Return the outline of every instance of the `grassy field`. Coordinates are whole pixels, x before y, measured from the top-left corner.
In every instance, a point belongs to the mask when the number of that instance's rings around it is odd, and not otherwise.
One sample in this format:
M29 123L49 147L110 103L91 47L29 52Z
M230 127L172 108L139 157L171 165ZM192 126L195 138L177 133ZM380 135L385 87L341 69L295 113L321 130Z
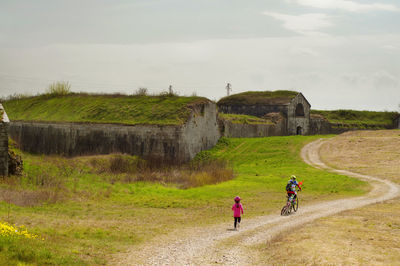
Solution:
M199 97L189 97L171 96L167 95L163 96L143 96L137 95L133 96L119 95L101 95L72 93L65 95L44 95L18 98L2 102L10 120L41 121L82 122L100 123L141 124L176 125L186 122L189 116L190 112L188 105L207 101L207 99Z
M0 205L0 221L5 221L19 226L24 225L33 233L38 235L45 240L20 239L9 241L5 239L0 254L0 262L7 261L12 265L20 262L38 264L102 264L107 262L111 255L177 229L192 226L205 226L216 223L231 223L231 207L233 196L241 195L246 211L246 218L274 212L278 213L285 200L285 185L290 175L295 174L304 182L304 188L301 194L302 203L306 204L318 200L325 200L362 194L370 187L361 181L320 171L303 163L299 155L301 147L308 142L314 140L319 136L294 136L247 139L222 139L214 149L202 153L195 159L202 161L212 159L227 160L232 166L235 173L235 179L217 184L184 189L178 184L163 182L138 182L134 173L115 173L104 171L94 165L91 157L66 158L23 154L25 172L23 176L3 179L0 185L2 201ZM108 156L95 159L107 160Z
M400 198L383 203L372 205L318 220L299 229L290 234L283 234L277 239L271 243L265 244L257 247L260 263L291 265L317 265L321 264L332 265L347 265L351 264L366 265L397 265L400 257ZM400 144L400 130L373 131L351 132L335 137L322 147L321 154L323 160L328 164L334 167L388 179L400 184L400 152L398 148Z
M311 114L321 115L327 119L331 123L337 124L341 127L353 127L362 129L366 129L374 127L374 129L377 128L384 129L393 127L393 119L399 114L396 112L386 112L366 111L344 110L335 110L329 111L315 110L311 110Z

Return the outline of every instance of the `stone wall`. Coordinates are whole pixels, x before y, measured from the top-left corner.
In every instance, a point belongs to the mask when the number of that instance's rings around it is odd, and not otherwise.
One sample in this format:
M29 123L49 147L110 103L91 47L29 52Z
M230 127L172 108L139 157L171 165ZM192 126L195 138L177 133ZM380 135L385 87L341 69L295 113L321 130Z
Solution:
M330 123L324 117L315 115L312 115L310 121L310 130L309 134L311 135L326 134L332 134L333 132L333 130Z
M6 113L2 105L0 103L0 115L1 113L0 122L0 176L7 176L8 174L8 129L9 121Z
M311 115L310 126L310 135L323 134L339 134L350 131L363 130L380 130L382 129L382 125L365 125L361 127L357 125L347 125L336 123L331 123L326 119L321 116L317 115ZM392 129L391 127L387 127L386 129Z
M118 153L124 153L140 156L144 158L177 163L190 160L200 151L213 147L220 137L217 122L216 105L211 102L192 106L192 111L189 119L184 125L176 126L144 125L91 124L75 123L52 123L15 121L10 124L10 137L16 141L22 150L34 153L47 154L57 154L67 156Z
M181 149L184 153L186 158L192 159L199 151L210 149L215 146L221 136L219 130L217 117L218 117L216 104L210 102L207 104L194 106L193 111L190 118L187 123L183 125L182 129L182 142Z
M400 116L398 116L394 121L394 128L396 129L400 129Z
M0 176L7 176L8 174L8 132L8 123L5 123L1 122L0 125Z
M300 93L291 100L289 99L287 104L273 105L261 104L257 105L225 104L219 104L218 107L220 112L230 114L241 114L250 115L258 117L263 117L269 113L281 113L286 119L287 123L286 128L281 135L294 135L298 134L298 127L300 130L300 134L305 135L310 134L310 105L303 95ZM298 104L302 104L303 108L303 116L296 115L296 108ZM256 127L252 126L247 128L255 130Z
M220 125L221 135L225 137L242 138L255 138L259 137L280 136L287 135L286 128L286 120L282 118L282 120L275 124L249 124L233 123L232 121L224 120L220 120Z

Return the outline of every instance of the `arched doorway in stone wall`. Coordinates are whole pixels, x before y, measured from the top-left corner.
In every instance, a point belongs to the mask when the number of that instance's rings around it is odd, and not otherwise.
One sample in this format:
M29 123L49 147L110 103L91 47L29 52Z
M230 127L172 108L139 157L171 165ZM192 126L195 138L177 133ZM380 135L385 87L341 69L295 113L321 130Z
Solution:
M296 130L296 134L298 135L302 135L302 127L300 126L298 126Z
M295 114L296 117L304 117L305 115L304 111L304 107L303 104L299 103L298 103L296 107Z

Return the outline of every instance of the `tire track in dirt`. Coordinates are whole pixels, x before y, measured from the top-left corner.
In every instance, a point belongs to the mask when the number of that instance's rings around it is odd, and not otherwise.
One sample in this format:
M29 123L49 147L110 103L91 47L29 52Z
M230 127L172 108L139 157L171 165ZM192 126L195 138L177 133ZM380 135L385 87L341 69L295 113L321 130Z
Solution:
M229 231L226 224L212 226L205 228L191 228L172 233L166 236L162 236L151 242L137 247L133 250L111 262L112 264L129 265L213 265L217 264L230 265L251 265L256 263L255 258L249 256L246 252L246 248L250 248L255 245L270 241L279 234L292 228L311 222L316 219L359 207L381 202L400 196L400 187L392 182L374 177L331 168L324 164L319 158L319 150L324 141L320 139L306 145L301 152L301 156L306 163L320 169L335 173L354 177L369 182L372 186L372 190L365 196L324 202L301 207L295 215L285 217L281 216L278 209L276 214L247 219L244 228L239 231ZM229 240L236 240L234 245L230 245Z

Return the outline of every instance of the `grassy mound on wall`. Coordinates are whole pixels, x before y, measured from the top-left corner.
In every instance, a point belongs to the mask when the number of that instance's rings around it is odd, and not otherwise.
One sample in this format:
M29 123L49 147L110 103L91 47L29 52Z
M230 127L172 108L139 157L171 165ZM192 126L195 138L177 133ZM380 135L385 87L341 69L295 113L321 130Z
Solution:
M398 116L398 112L388 112L366 111L344 110L321 111L323 110L311 110L311 114L317 115L321 115L327 119L331 123L340 125L344 127L371 128L369 127L387 128L391 128L393 125L393 121L396 116Z
M244 124L272 124L274 123L270 120L253 116L249 115L237 114L229 114L219 113L219 118L225 120L233 122L231 123Z
M208 101L206 98L198 97L183 97L171 95L159 96L141 96L137 95L133 96L121 95L100 95L76 93L65 95L43 95L31 97L27 97L5 101L3 104L9 116L10 120L58 122L77 122L100 123L108 123L129 124L129 125L140 124L179 125L187 121L190 113L189 106Z
M232 95L227 97L222 98L218 103L218 105L247 105L268 104L282 104L290 102L290 100L297 96L300 93L295 91L280 90L275 91L250 91Z

